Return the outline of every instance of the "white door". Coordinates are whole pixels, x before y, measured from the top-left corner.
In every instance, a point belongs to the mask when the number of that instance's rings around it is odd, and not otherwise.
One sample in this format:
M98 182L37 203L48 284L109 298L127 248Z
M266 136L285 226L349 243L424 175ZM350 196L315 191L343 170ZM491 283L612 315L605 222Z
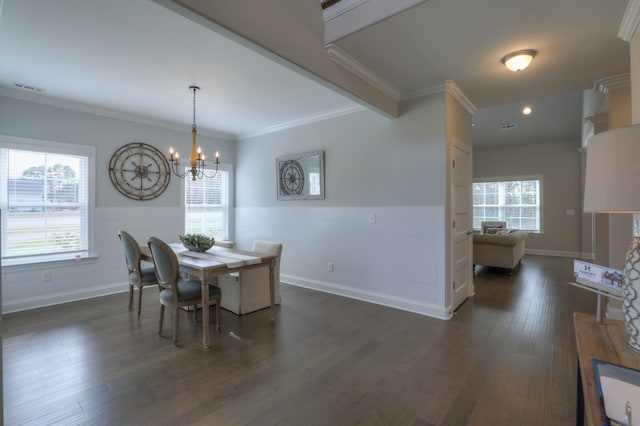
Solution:
M452 208L453 220L452 245L452 284L452 310L454 310L473 293L472 272L472 219L471 172L472 168L471 155L465 147L453 144L452 181L453 185L452 192Z

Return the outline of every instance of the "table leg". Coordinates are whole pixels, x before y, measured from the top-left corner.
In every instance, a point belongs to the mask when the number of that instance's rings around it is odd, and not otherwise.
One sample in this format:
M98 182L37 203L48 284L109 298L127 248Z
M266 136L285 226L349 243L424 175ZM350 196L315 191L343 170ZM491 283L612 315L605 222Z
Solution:
M603 322L603 314L604 302L604 298L602 294L598 293L597 298L597 312L596 317L597 323L602 324Z
M276 259L272 259L269 265L269 274L270 296L271 322L274 323L275 321L275 267Z
M203 278L201 290L202 296L203 324L203 345L204 349L209 348L209 286Z
M583 388L581 374L580 362L578 358L577 365L577 384L576 407L576 426L584 426L584 421L585 408Z

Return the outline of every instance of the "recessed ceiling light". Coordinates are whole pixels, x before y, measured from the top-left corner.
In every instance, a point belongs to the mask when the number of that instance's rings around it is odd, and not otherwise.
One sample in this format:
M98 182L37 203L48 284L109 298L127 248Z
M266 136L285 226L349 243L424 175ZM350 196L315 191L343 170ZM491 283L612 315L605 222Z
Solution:
M530 115L532 112L532 108L529 106L524 106L522 110L522 114L526 116Z

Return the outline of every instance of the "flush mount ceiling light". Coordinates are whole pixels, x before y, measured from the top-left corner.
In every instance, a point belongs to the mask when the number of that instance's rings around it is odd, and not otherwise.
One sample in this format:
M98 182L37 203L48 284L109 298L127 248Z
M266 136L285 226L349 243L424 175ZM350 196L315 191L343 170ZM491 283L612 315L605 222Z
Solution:
M517 72L523 70L528 67L534 57L536 56L537 52L531 49L527 49L525 50L521 50L510 53L503 57L501 61L510 71Z
M527 116L531 114L533 110L532 109L530 106L524 106L521 112L522 112L523 115Z

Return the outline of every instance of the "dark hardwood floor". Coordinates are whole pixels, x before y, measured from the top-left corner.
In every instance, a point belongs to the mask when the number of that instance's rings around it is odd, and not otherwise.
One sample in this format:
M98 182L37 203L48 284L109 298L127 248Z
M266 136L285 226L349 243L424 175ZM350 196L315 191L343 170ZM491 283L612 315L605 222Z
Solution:
M212 333L210 350L201 349L201 325L182 312L178 348L171 344L171 312L165 321L164 337L156 334L158 311L157 290L145 289L141 317L127 310L127 293L3 316L4 405L6 425L84 424L97 425L172 425L176 424L225 425L575 425L576 359L572 311L595 313L595 295L565 284L573 276L571 259L527 255L521 267L510 277L502 270L478 267L475 274L476 295L465 302L452 320L446 321L291 286L282 286L283 306L277 309L277 323L269 323L269 309L240 317L223 310L221 334Z

